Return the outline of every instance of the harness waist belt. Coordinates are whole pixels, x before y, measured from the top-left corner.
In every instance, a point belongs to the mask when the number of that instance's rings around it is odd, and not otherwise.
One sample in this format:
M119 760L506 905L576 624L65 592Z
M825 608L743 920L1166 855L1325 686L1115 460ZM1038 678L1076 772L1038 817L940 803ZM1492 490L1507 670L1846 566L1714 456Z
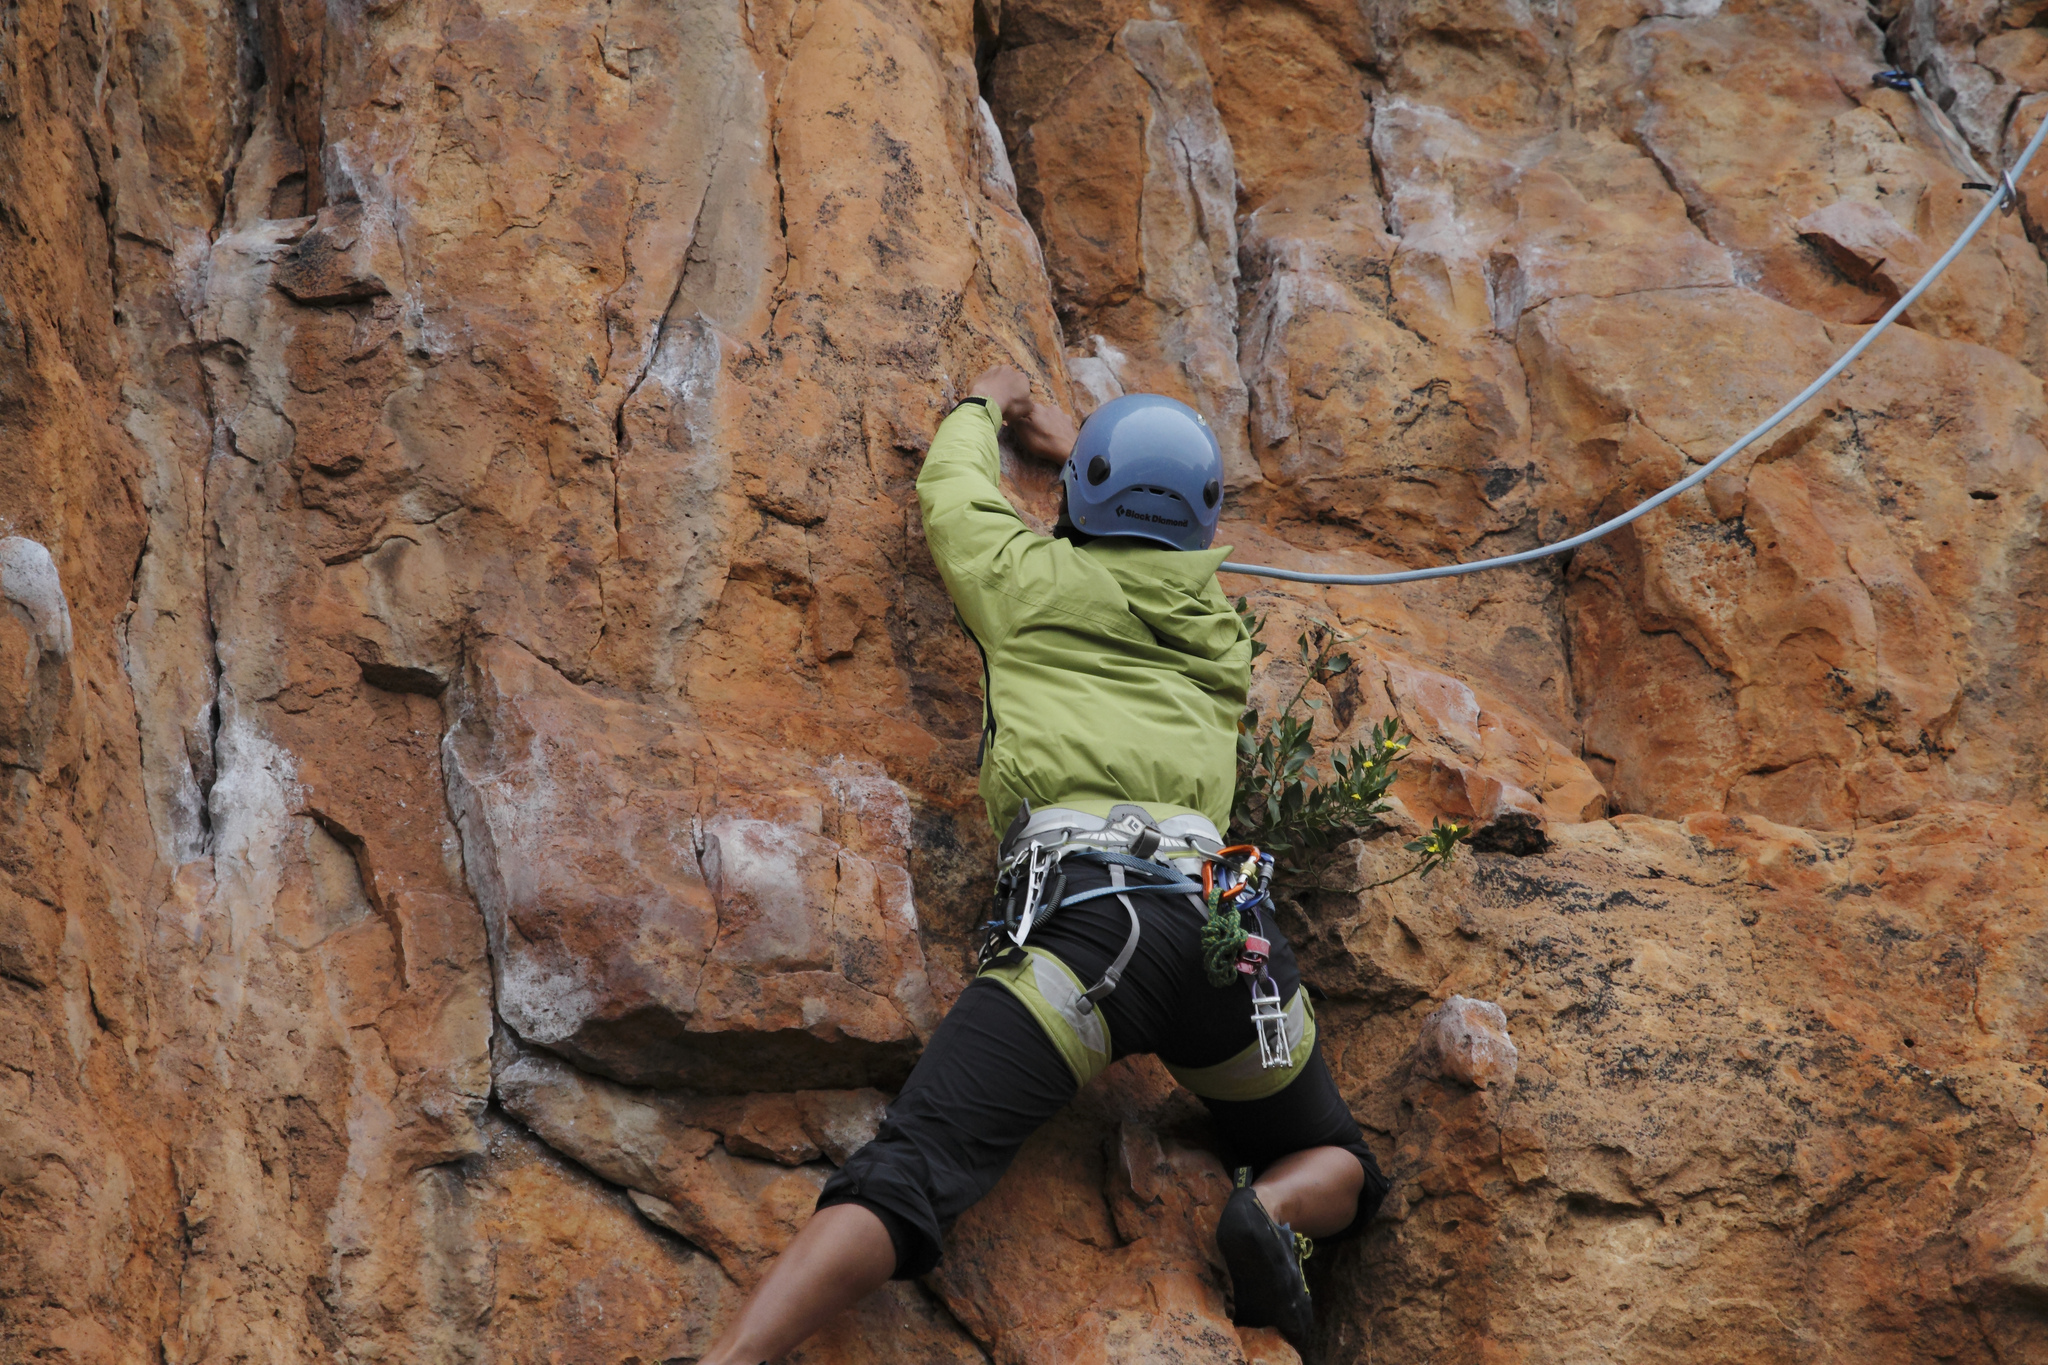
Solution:
M1084 849L1132 853L1142 858L1159 862L1198 861L1219 851L1223 845L1215 825L1199 814L1185 813L1157 822L1140 806L1131 803L1117 806L1105 817L1058 806L1034 811L1023 805L1001 843L999 861L1005 866L1028 844L1062 853Z
M1126 891L1131 872L1165 890L1186 894L1199 917L1208 917L1200 886L1188 879L1189 867L1212 857L1222 846L1212 823L1195 813L1176 816L1161 824L1139 805L1119 804L1105 817L1058 807L1035 813L1024 803L1000 847L998 898L1009 898L1001 919L989 923L992 935L1004 932L1015 947L1023 948L1037 920L1064 907L1101 896L1115 896L1129 915L1130 933L1120 953L1098 982L1079 993L1072 1006L1083 1015L1092 1014L1098 1001L1115 990L1138 945L1141 929L1138 912ZM1070 897L1064 895L1066 879L1058 864L1072 856L1105 864L1111 886ZM993 935L982 951L984 967L990 963ZM1016 897L1022 897L1022 914L1013 916Z

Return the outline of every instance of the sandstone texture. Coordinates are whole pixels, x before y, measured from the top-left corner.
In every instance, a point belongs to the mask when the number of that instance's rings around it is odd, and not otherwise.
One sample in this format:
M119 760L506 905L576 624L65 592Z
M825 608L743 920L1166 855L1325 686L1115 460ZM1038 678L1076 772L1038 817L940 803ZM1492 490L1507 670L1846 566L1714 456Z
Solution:
M655 1363L696 1360L879 1114L964 982L993 848L974 789L981 667L922 545L912 484L934 425L981 367L1007 360L1079 413L1128 390L1171 392L1209 415L1225 445L1237 559L1362 573L1525 548L1588 527L1684 475L1796 391L1905 291L1984 201L1966 161L1995 171L2048 115L2048 14L2018 0L1590 0L1576 5L1376 0L555 0L491 7L442 0L23 0L0 11L0 1190L0 1361ZM1326 742L1395 715L1414 736L1391 833L1345 845L1283 904L1340 1083L1396 1186L1367 1235L1312 1260L1322 1334L1304 1356L1332 1362L2028 1362L2048 1359L2048 193L2047 161L2020 178L2021 199L1836 387L1694 492L1577 554L1508 572L1365 592L1242 580L1279 645L1315 621L1347 634L1356 666L1311 693ZM881 1293L794 1357L811 1362L1294 1362L1277 1334L1232 1328L1210 1229L1229 1180L1199 1106L1146 1058L1092 1083L958 1228L936 1273ZM1475 826L1449 871L1386 886L1406 831L1444 815ZM1052 478L1005 458L1018 506L1049 523ZM1300 681L1276 648L1254 682L1268 710ZM1919 74L1942 119L1870 78L1895 65Z

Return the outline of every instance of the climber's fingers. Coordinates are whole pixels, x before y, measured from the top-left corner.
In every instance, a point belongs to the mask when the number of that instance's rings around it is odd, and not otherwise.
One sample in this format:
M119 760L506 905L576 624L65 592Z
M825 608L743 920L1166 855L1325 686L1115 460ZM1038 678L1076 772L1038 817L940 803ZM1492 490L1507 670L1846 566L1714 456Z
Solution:
M984 397L1000 409L1005 420L1012 423L1023 420L1032 408L1030 379L1020 370L1010 365L999 364L989 368L976 378L969 390L970 396Z
M1055 404L1041 400L1032 402L1028 413L1012 420L1012 439L1023 453L1054 464L1063 463L1072 452L1078 432L1072 418Z

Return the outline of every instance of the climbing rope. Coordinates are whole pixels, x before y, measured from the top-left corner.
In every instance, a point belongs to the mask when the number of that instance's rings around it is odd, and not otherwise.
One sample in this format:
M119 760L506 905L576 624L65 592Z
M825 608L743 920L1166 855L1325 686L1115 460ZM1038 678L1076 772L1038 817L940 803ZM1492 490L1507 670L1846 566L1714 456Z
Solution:
M1212 987L1223 988L1232 985L1237 979L1239 958L1250 936L1236 907L1223 910L1214 909L1215 894L1211 893L1211 913L1200 932L1199 941L1206 979Z
M1202 969L1211 986L1227 986L1237 979L1237 964L1251 938L1251 930L1246 924L1236 899L1247 886L1260 851L1248 843L1235 843L1217 854L1217 862L1202 863L1202 906L1207 913L1202 922ZM1217 879L1217 866L1221 865L1229 873L1231 853L1251 853L1251 861L1237 871L1237 882L1228 887ZM1225 899L1232 903L1225 908Z
M1944 272L1999 209L2010 213L2018 202L2013 178L2022 172L2048 135L2048 117L2044 119L2020 155L1991 188L1991 197L1954 243L1917 282L1865 334L1811 384L1695 472L1624 513L1569 538L1529 550L1470 562L1378 574L1337 574L1309 572L1233 562L1221 563L1219 571L1304 583L1349 586L1379 586L1465 575L1522 564L1564 553L1604 537L1702 483L1755 441L1777 427L1854 363Z

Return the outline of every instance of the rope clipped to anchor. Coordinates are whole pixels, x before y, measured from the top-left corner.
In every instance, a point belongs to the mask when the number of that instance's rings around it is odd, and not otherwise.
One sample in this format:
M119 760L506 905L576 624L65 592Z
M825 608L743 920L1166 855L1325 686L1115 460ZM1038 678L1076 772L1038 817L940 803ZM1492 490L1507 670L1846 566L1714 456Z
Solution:
M1963 187L1991 191L1991 197L1951 246L1915 284L1866 333L1812 383L1695 472L1630 509L1577 535L1529 550L1470 562L1375 574L1320 573L1225 561L1219 571L1294 582L1341 586L1381 586L1466 575L1533 562L1570 551L1603 538L1704 482L1749 446L1779 426L1840 375L1934 284L1996 213L2011 211L2019 199L2013 179L2024 170L2048 135L2048 117L2044 119L2020 154L1996 180L1969 182ZM1875 82L1916 94L1916 103L1940 112L1914 79L1901 72L1883 72ZM1930 118L1946 144L1945 118Z

